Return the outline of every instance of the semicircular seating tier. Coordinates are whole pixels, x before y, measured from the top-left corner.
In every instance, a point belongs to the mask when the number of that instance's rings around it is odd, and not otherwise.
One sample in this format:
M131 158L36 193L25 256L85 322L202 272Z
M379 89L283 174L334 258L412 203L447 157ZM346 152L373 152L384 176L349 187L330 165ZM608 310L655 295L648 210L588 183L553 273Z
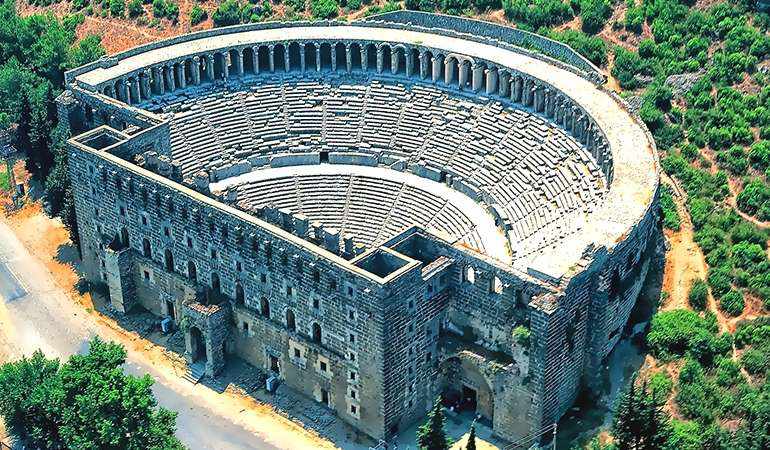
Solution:
M500 227L507 236L515 259L525 257L557 243L581 229L587 215L601 202L606 190L606 181L591 155L575 138L540 115L478 94L466 95L462 92L426 83L412 83L402 79L361 74L325 74L316 77L306 74L267 74L227 86L196 88L146 102L144 108L165 114L170 120L172 157L180 163L184 176L257 157L296 152L350 152L375 154L388 161L403 160L406 166L422 165L445 172L471 190L477 199L501 218ZM308 216L337 228L339 219ZM381 230L373 237L370 233L361 240L373 242L383 239ZM451 234L459 239L471 239L467 231Z

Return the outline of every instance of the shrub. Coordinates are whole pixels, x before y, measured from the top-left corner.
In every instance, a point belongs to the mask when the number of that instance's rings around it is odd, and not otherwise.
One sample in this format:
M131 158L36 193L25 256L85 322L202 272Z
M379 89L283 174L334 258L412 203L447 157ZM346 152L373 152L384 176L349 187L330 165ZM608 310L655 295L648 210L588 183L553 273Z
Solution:
M673 387L673 382L669 375L664 371L660 371L650 376L649 381L649 386L651 391L657 398L662 399L667 397L670 393Z
M688 300L690 305L694 308L701 311L705 309L708 296L708 286L704 280L698 279L693 283L690 289L688 296Z
M109 9L111 16L116 17L123 17L125 10L125 0L110 0L109 5Z
M441 7L442 11L448 14L455 15L459 15L463 14L467 10L469 10L471 5L470 0L441 0Z
M530 332L529 328L520 325L515 327L512 332L512 336L515 342L524 347L529 347L530 340L530 336L531 332Z
M735 290L732 290L720 298L720 307L724 312L733 317L738 316L743 312L745 305L743 296L740 292Z
M652 318L650 330L647 336L647 343L653 355L659 357L682 356L688 352L699 337L704 334L711 335L714 330L706 320L693 311L682 309L659 312Z
M572 18L574 14L571 6L562 0L502 0L503 9L507 17L527 29L532 30L536 30L542 27L548 27L566 22Z
M612 11L608 0L582 0L580 3L580 16L582 20L582 28L586 33L595 34L603 28L611 14Z
M339 6L336 0L311 0L310 5L311 12L313 16L318 19L330 19L336 17L338 13Z
M236 0L226 0L220 4L213 14L212 19L215 27L234 25L241 23L241 4Z
M760 350L752 348L745 351L741 356L741 363L748 373L754 375L762 375L770 369L770 357Z
M206 11L197 4L196 4L191 8L190 15L190 22L193 26L198 24L206 20L208 16Z
M560 41L568 45L577 52L585 57L590 61L598 66L602 66L607 64L607 48L605 43L601 38L594 36L590 36L580 31L574 30L566 30L561 32L555 31L548 32L547 36L552 39Z
M677 231L680 229L681 222L680 217L673 199L671 189L670 187L663 185L661 191L660 200L660 204L663 215L663 224L665 228Z
M144 14L143 4L141 0L132 0L127 4L127 9L129 17L134 18Z

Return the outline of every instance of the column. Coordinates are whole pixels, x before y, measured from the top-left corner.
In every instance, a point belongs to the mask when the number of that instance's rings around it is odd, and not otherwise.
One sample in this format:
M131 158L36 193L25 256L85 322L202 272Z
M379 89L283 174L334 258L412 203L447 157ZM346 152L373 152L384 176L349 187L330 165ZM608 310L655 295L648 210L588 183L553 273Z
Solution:
M129 79L130 84L130 88L131 102L133 103L137 103L141 102L142 98L140 94L140 88L139 84L138 73L137 75Z
M303 43L300 48L300 68L301 72L305 72L306 68L306 57L305 46Z
M337 58L336 49L336 44L330 46L331 69L332 72L336 72L337 68L337 61L336 56Z
M420 79L427 79L428 63L427 53L423 51L422 50L419 54L419 58L420 68L419 67L420 75Z
M384 51L382 46L380 45L381 46L377 46L377 73L382 73L383 69L384 62L383 51ZM392 53L391 56L392 58Z
M508 97L510 94L510 74L507 70L499 71L498 81L499 85L498 90L498 94L503 97Z
M244 73L243 49L236 49L237 56L236 59L236 64L237 74L239 77L243 77Z
M363 45L360 47L361 51L361 61L362 69L365 73L368 69L368 45Z
M432 58L432 82L435 84L439 79L441 75L441 68L442 62L440 58L442 58L439 56L435 56L435 54Z
M179 83L179 87L183 90L186 86L186 75L185 66L186 62L185 61L181 61L176 66Z
M148 99L152 97L151 89L149 81L150 81L151 74L149 69L145 69L140 76L140 82L141 94L143 98Z
M347 73L351 73L352 71L352 57L350 44L346 44L345 47L346 65Z
M168 91L171 92L175 90L176 88L174 77L173 68L173 66L166 66L165 69L166 78Z
M226 52L228 53L222 55L222 75L223 79L227 79L229 76L229 66L228 62L229 56L229 52Z
M465 89L468 84L468 81L471 74L471 63L468 61L458 61L458 89Z
M259 74L259 69L260 71L259 64L259 47L257 46L253 46L252 49L252 62L253 72L255 75Z
M498 87L498 70L495 68L490 68L485 70L485 93L488 95L494 94Z
M398 71L400 63L399 51L400 50L396 49L391 53L391 74L395 75Z
M453 58L448 58L444 60L443 77L444 75L444 83L448 85L453 81L453 71L452 64Z
M546 89L545 115L549 118L553 118L554 112L555 92L550 89Z
M267 48L269 48L269 65L270 71L272 74L275 70L274 51L274 46L271 45Z
M523 79L519 76L516 76L513 81L512 86L512 95L511 99L515 102L521 102L522 96Z
M316 57L315 59L316 63L316 71L319 72L322 70L321 59L321 47L320 43L315 43Z
M153 84L154 82L156 92L160 95L163 95L165 92L165 86L163 78L163 72L162 67L152 67L153 80Z
M288 45L284 45L284 60L285 72L290 72L291 68L290 63L290 54L289 47Z
M126 81L123 79L121 79L117 81L117 94L118 99L127 103L128 103L128 91L126 85Z
M411 77L414 71L414 62L413 53L411 49L407 49L406 52L406 75L407 77Z
M522 95L523 95L523 102L524 106L530 107L533 105L534 93L534 89L535 89L533 81L531 79L527 79L524 83Z
M483 66L474 63L471 67L472 67L472 88L473 92L478 92L481 88L485 81L484 72L485 70Z
M209 81L213 82L214 80L214 56L211 54L207 54L206 56L205 54L206 64L206 76L208 80Z
M200 73L201 65L200 57L196 55L192 59L191 67L192 77L192 81L195 86L200 85L201 83Z
M545 88L541 86L535 88L534 95L534 108L536 112L544 112L544 102Z

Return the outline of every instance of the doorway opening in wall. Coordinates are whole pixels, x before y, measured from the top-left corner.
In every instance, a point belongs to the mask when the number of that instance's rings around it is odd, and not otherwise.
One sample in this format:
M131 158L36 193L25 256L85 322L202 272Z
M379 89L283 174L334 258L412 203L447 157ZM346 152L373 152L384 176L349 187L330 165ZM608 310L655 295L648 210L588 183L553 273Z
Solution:
M321 389L321 403L328 407L330 404L329 392L325 389Z
M321 151L320 154L320 163L328 163L329 161L329 155L328 151Z
M469 411L476 412L477 406L477 391L471 388L466 385L463 385L462 392L462 397L460 407L461 410L465 410Z
M204 363L207 359L206 346L203 336L202 332L196 327L192 327L190 330L191 346L191 350L193 362L204 361Z
M175 310L175 306L173 302L170 300L166 300L166 304L167 314L172 320L176 320Z
M269 356L270 370L273 372L279 375L280 375L280 370L279 359L275 356L271 355Z

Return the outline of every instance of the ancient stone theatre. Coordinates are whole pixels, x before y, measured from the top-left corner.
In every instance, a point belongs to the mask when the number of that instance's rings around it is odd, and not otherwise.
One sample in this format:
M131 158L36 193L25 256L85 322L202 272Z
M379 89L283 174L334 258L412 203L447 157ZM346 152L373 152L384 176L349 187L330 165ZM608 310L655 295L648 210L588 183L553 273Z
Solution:
M215 377L229 358L238 357L334 410L341 419L374 438L387 439L421 419L438 394L470 404L499 437L514 441L553 423L571 406L581 386L594 387L604 358L618 341L646 276L658 234L658 162L652 136L622 100L602 87L604 80L596 68L565 45L532 34L467 19L412 12L394 12L354 22L302 22L253 24L208 30L144 45L66 73L67 90L58 98L59 119L70 126L69 165L88 280L105 285L113 307L124 313L140 307L174 320L185 333L188 360Z

